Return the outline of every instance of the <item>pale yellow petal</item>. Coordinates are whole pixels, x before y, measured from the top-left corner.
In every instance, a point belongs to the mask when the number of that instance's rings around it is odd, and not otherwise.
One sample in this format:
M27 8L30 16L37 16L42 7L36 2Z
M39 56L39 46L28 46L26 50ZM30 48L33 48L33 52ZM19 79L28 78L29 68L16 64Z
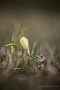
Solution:
M20 42L23 48L26 50L29 48L28 41L28 39L24 37L23 36L20 40Z

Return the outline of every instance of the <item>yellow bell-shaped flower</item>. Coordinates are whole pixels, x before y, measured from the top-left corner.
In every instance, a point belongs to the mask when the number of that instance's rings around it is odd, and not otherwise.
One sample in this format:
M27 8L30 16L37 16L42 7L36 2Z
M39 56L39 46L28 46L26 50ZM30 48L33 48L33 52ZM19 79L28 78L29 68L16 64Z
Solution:
M28 50L29 49L28 40L27 38L23 37L21 37L20 42L22 46L25 50Z

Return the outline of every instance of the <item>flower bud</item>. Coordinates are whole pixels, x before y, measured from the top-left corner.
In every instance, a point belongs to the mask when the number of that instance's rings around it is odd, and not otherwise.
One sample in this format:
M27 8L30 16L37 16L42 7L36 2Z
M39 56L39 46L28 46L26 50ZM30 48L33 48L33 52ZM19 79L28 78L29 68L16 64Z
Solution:
M11 46L11 52L14 53L15 51L15 47Z
M21 37L20 42L22 46L25 50L28 50L29 49L28 40L27 38L23 37Z

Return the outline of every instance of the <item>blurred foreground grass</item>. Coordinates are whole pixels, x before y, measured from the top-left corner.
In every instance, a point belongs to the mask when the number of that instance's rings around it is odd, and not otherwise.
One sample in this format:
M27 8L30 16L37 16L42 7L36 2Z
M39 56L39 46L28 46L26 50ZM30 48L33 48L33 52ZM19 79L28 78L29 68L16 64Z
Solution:
M46 88L46 90L47 90L47 86L49 89L55 90L59 89L60 83L60 46L59 48L60 44L60 40L59 35L57 36L52 34L52 37L48 38L47 39L47 35L46 38L42 38L42 36L40 39L34 36L34 38L31 32L31 34L30 34L30 30L29 32L29 34L27 30L26 34L27 32L28 34L26 36L29 37L29 44L30 52L30 56L25 52L27 51L22 50L22 49L19 42L19 38L18 37L18 42L17 44L18 48L16 54L15 52L13 56L12 51L11 53L10 49L7 49L7 52L6 49L4 46L1 45L4 43L0 43L0 89L3 90L14 90L12 89L17 90L27 90L25 89L30 90L38 90L36 89L41 90L39 89L44 90ZM11 36L6 39L12 39ZM36 33L34 33L34 34L38 34ZM13 33L14 35L14 30ZM9 43L11 42L10 40ZM28 35L32 35L30 36ZM37 38L37 40L35 39ZM44 86L45 88L43 88Z

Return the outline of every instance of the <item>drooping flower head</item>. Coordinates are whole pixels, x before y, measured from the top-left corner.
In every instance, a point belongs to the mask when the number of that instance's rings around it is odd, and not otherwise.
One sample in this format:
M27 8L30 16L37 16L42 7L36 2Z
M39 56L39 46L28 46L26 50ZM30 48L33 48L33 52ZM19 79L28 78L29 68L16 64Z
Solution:
M22 46L25 50L28 50L29 48L28 39L25 37L21 37L20 42Z

